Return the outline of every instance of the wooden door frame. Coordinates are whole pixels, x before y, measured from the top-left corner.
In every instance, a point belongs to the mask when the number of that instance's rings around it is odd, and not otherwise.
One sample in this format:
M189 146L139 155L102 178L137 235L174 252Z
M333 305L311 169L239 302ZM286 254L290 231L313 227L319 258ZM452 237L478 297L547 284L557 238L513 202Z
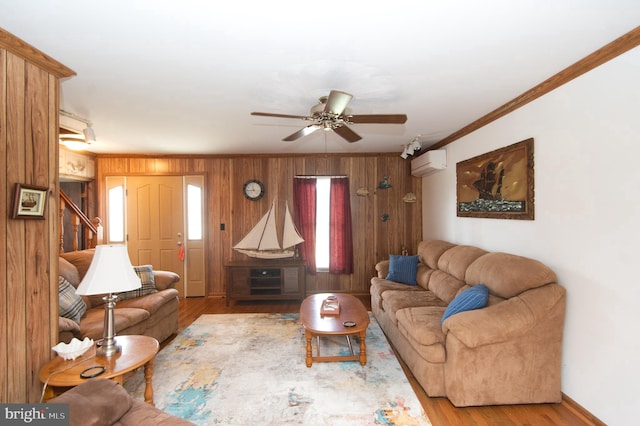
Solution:
M134 173L125 172L121 173L106 173L101 176L96 188L97 196L97 210L99 213L99 217L104 218L103 222L105 239L106 243L109 230L107 206L108 205L107 198L107 178L125 178L125 190L127 190L126 177L149 177L178 176L183 177L183 192L185 189L184 178L191 176L202 176L203 190L203 237L204 277L204 297L208 296L208 283L209 269L208 265L209 229L208 191L207 190L208 176L207 172L181 173ZM183 203L183 209L186 210L185 203ZM125 221L126 219L126 210L125 212ZM125 224L125 233L126 231L126 222Z

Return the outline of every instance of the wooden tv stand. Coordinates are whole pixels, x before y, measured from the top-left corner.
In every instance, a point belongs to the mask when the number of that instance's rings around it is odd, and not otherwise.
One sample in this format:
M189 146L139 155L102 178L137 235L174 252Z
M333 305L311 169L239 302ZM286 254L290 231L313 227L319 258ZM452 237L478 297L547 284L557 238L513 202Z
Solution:
M260 259L250 259L252 260L232 261L225 263L227 271L226 303L228 306L231 300L303 300L305 296L305 269L303 260L275 259L266 260Z

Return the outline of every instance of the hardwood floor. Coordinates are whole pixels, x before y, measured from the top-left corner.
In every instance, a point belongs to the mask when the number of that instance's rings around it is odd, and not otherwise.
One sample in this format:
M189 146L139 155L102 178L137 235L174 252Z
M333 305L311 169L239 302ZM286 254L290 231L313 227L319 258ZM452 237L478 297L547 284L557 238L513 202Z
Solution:
M489 426L516 425L605 425L569 398L565 397L561 404L541 404L506 406L493 406L456 408L445 398L429 398L400 359L403 368L424 409L434 426L467 425ZM184 329L202 314L243 313L288 313L299 312L300 302L283 301L249 302L237 302L227 307L224 299L216 298L189 298L180 300L179 317L179 331ZM368 297L360 298L368 309L371 302Z

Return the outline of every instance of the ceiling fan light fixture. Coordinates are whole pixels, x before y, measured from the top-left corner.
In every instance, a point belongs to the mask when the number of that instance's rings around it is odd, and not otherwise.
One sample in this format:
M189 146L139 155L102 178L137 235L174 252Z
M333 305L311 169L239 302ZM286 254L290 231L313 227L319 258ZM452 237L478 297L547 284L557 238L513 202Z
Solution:
M321 113L324 112L326 104L328 98L327 96L323 96L319 98L319 103L313 106L310 111L310 115L313 116Z
M336 90L331 90L328 96L323 96L319 98L319 103L310 108L311 116L301 116L276 113L252 112L251 115L266 116L288 118L295 118L316 122L284 138L283 141L292 141L310 134L314 131L321 129L328 131L332 130L348 142L352 143L362 139L357 133L350 129L348 125L355 124L404 124L407 119L406 114L368 114L352 115L351 110L347 106L353 97L351 94Z

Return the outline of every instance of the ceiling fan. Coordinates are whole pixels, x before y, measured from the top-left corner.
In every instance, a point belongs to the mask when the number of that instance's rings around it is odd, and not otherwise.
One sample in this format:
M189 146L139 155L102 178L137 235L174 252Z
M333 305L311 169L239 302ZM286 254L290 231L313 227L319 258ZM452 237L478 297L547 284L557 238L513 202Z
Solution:
M295 118L315 122L282 139L284 141L294 141L300 138L308 135L320 129L327 131L332 130L349 142L356 142L362 138L346 125L355 124L402 124L406 122L407 118L406 114L378 114L352 115L347 107L353 96L345 92L335 90L331 90L329 96L323 96L319 98L319 103L311 108L310 116L293 115L261 112L252 112L251 115L287 118Z

